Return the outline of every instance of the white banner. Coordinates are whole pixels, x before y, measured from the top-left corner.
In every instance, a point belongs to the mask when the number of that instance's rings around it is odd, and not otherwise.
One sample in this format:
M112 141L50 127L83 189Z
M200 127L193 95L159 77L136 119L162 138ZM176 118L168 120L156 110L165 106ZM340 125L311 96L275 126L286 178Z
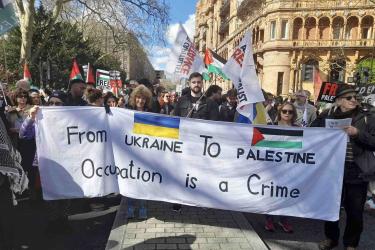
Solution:
M185 78L185 79L189 78L190 74L194 72L202 73L205 69L203 60L198 51L196 51L194 44L190 39L188 35L182 25L180 24L176 39L171 49L171 53L166 67L166 71L171 74L177 79Z
M251 104L264 101L264 97L262 92L256 72L255 63L254 63L252 46L251 39L252 36L250 31L247 31L244 37L238 46L231 57L223 67L223 71L232 81L238 93L237 95L239 103L238 102L237 111L246 117L251 116L252 106Z
M136 112L118 108L111 108L112 114L105 114L104 108L86 107L64 108L41 108L37 118L37 142L40 171L45 199L56 199L100 196L113 192L119 192L125 196L140 199L165 201L190 205L248 212L302 217L334 221L339 219L340 203L346 145L346 135L342 130L321 128L289 128L274 126L254 126L242 124L207 121ZM331 153L331 148L335 148L335 154Z

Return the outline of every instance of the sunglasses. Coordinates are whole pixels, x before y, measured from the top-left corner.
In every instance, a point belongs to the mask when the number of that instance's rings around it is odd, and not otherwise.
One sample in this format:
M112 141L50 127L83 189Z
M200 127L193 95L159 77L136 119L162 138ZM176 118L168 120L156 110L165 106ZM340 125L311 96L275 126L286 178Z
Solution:
M62 106L63 103L61 102L51 102L53 101L47 103L49 104L47 105L52 106Z
M281 110L282 114L293 114L293 110Z
M358 97L356 96L346 96L348 97L344 97L342 98L348 100L346 101L351 101L353 99L356 101Z

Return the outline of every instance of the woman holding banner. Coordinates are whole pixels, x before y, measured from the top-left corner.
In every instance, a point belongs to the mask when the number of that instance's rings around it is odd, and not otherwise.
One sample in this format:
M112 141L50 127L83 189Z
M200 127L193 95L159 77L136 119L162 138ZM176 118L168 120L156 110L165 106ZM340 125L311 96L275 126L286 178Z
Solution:
M363 211L367 193L368 181L375 179L374 169L371 169L371 165L364 163L370 152L375 150L375 114L361 108L359 104L357 94L353 86L345 84L341 84L336 94L335 103L332 108L323 112L312 124L312 126L319 127L325 127L325 123L326 119L339 119L352 118L351 125L343 127L350 139L347 144L344 170L344 174L342 194L342 203L346 212L346 226L343 238L343 243L346 249L354 249L358 246L363 228ZM334 222L325 222L325 234L327 239L319 243L319 249L327 250L335 248L338 244L339 237L340 233L339 228L339 221Z
M143 85L140 85L134 89L130 95L128 108L133 110L146 112L150 110L151 110L152 100L152 93L148 88ZM137 217L140 219L147 219L147 214L146 203L144 200L140 200L139 216ZM128 198L128 218L134 218L134 211L135 209L133 203L134 203L134 199L132 199Z
M299 127L296 125L297 113L295 106L291 103L289 102L285 102L280 105L280 106L277 113L275 125L284 126L295 126ZM284 232L288 233L292 233L293 232L293 228L292 227L285 216L279 216L279 220L278 225L282 228ZM273 216L267 215L266 216L265 230L272 232L276 231L275 230L274 222L273 220ZM273 124L268 124L271 125Z

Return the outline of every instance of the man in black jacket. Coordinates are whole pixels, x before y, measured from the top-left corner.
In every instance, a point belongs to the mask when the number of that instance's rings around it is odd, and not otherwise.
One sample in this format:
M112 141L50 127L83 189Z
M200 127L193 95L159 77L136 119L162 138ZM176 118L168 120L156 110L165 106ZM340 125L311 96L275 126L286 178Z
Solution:
M65 106L86 106L87 104L88 103L84 100L82 98L84 94L84 92L86 88L86 82L81 79L74 79L70 81L69 90L68 96L65 103Z
M189 79L190 91L185 95L181 96L178 101L174 110L174 115L182 117L187 117L208 120L219 120L219 112L218 105L213 101L205 96L202 91L203 83L203 77L199 72L195 72L190 75ZM181 211L181 204L173 204L173 210L177 212Z
M358 159L364 157L363 153L365 149L371 151L375 151L375 115L361 108L357 99L357 94L355 90L352 86L343 83L339 88L336 95L335 105L332 109L325 111L313 122L311 126L320 127L325 127L325 119L337 119L352 118L352 125L343 128L350 138L347 145L344 170L344 176L342 194L342 204L346 211L346 226L343 238L343 243L346 249L354 249L358 246L363 228L363 212L366 199L368 180L374 180L373 172L368 174L366 167L358 164ZM319 244L319 249L327 250L335 248L338 244L339 237L340 233L339 228L339 221L334 222L325 222L325 234L327 239L323 241Z
M202 92L203 82L203 77L199 72L195 72L190 75L189 80L190 88L190 92L180 98L177 103L175 108L174 115L182 117L187 117L200 119L211 120L219 120L219 113L218 106L215 102L204 96Z

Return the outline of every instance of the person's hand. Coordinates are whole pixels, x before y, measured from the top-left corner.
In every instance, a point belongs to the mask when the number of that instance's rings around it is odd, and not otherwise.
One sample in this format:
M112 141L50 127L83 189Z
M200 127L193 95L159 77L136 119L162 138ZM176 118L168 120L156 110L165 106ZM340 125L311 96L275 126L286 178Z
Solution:
M33 106L29 111L30 118L34 121L35 121L35 118L38 111L40 109L39 106Z
M356 127L350 126L346 126L342 128L344 129L344 131L351 137L356 137L358 134L358 129Z

